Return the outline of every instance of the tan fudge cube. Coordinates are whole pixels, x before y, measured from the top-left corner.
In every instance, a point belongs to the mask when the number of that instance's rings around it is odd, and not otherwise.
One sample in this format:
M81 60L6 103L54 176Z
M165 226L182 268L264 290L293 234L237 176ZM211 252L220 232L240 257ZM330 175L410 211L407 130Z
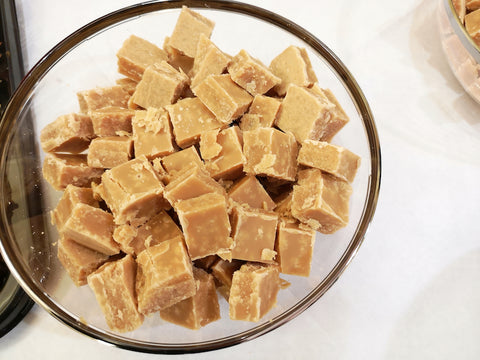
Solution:
M208 130L217 129L224 127L224 124L216 119L215 115L197 98L186 98L180 100L173 105L167 106L173 128L176 144L182 148L188 147L199 142L201 133Z
M111 330L119 332L127 332L132 331L139 327L143 322L144 317L139 312L137 308L137 301L135 293L136 265L135 261L129 254L122 259L112 262L106 263L95 272L87 277L88 284L93 291L105 317L107 324Z
M244 265L237 271L233 275L232 284L229 299L229 315L232 320L239 320L257 322L269 311L275 306L277 299L277 295L280 287L279 270L277 265L249 264Z
M234 246L232 250L232 258L246 261L267 262L272 262L275 258L276 254L274 250L278 217L277 213L245 208L241 206L234 206L231 219L232 233L232 237L234 242Z
M155 63L158 63L164 60L167 60L167 53L154 44L146 40L135 35L132 35L124 41L122 46L117 53L118 65L118 72L136 81L140 81L146 68Z
M279 111L282 102L278 99L267 96L261 95L256 95L247 113L243 115L239 124L240 128L244 131L253 130L259 127L273 127L276 117Z
M480 46L480 9L471 12L465 15L465 27L468 33L475 43Z
M231 58L230 56L224 53L208 38L205 35L201 34L198 43L196 56L194 60L193 67L190 75L192 79L191 84L191 88L194 88L209 75L221 75L225 70Z
M78 203L83 203L95 207L99 207L99 203L94 197L92 188L87 188L79 187L72 185L67 185L55 209L51 213L52 223L55 224L58 230L61 231L65 223L70 216L74 207Z
M330 175L322 173L319 169L307 169L299 172L297 185L294 185L293 190L291 210L294 217L300 221L321 232L327 234L332 233L347 225L348 221L349 203L349 199L352 192L351 186L346 182L335 178Z
M197 150L193 145L187 148L163 157L161 162L163 166L170 176L173 177L181 171L185 170L192 167L199 167L203 168L204 164L199 155Z
M104 108L113 107L127 108L127 106L130 95L122 86L116 85L109 87L100 87L88 90L81 91L77 93L77 97L79 104L81 113L88 114L92 111Z
M145 109L151 107L159 108L176 102L180 95L189 83L189 77L183 73L178 71L165 61L153 64L146 69L141 80L138 84L132 98L133 103Z
M124 88L125 91L131 95L133 94L138 83L138 81L127 77L123 78L121 78L116 80L115 83L123 88Z
M252 208L268 210L273 210L276 205L257 178L252 175L246 175L231 187L228 192L229 198L240 204L245 204Z
M62 234L82 245L96 251L109 255L114 255L119 253L120 249L118 245L113 239L113 233L114 229L113 216L109 213L99 208L82 203L77 203L73 208L71 214L65 223L62 229Z
M164 41L163 47L168 56L168 63L180 72L180 68L185 74L189 74L193 67L194 63L194 58L186 55L177 49L169 45L170 41L170 37L166 37Z
M132 118L135 114L134 110L117 107L107 107L89 112L91 118L95 135L100 136L114 136L132 133Z
M216 254L222 257L229 256L233 243L230 234L231 229L229 221L225 196L217 193L208 193L191 199L183 200L178 201L176 207L177 212L184 234L189 254L192 260L198 259L210 255Z
M164 241L183 236L183 233L173 220L164 210L153 216L145 223L138 227L133 226L126 224L118 226L114 229L113 237L123 251L134 256L137 255L148 247L156 245Z
M261 61L250 56L243 48L238 54L233 57L228 66L228 71L233 81L249 92L252 96L265 94L267 92L272 88L281 83L281 79L273 74Z
M196 293L196 285L192 271L192 264L186 250L182 240L175 238L176 239L167 240L155 246L148 247L137 256L138 269L137 276L136 287L138 299L138 310L143 314L147 315L169 307L179 302L192 296Z
M228 301L233 275L235 271L239 270L241 266L245 263L244 261L232 259L231 261L227 261L222 259L218 259L211 267L210 270L212 274L215 278L217 283L217 289L222 296Z
M138 110L132 120L133 138L136 157L143 155L149 159L170 154L175 151L173 140L172 131L168 112L163 108L148 108L146 111Z
M76 286L82 286L87 284L87 276L98 269L99 267L109 259L109 255L104 254L87 248L68 238L61 236L58 241L57 255L60 262L63 266Z
M472 11L480 9L480 0L465 0L465 7L470 11Z
M105 172L102 177L102 181L104 193L104 199L111 210L114 216L115 223L119 225L129 223L135 226L140 225L146 221L152 216L161 210L169 208L169 204L163 197L163 185L158 178L152 166L145 157L139 157L117 166Z
M195 295L176 304L160 311L160 317L164 320L190 329L197 330L216 320L220 319L220 309L213 276L200 269L194 267L193 272L196 284L196 291Z
M228 74L222 75L209 75L192 90L195 94L217 118L221 122L228 124L245 113L250 105L253 98L250 94L235 83L232 80Z
M41 130L40 139L42 149L46 152L60 152L79 153L88 148L91 140L94 136L94 133L91 118L87 115L73 113L59 116L56 120L46 126Z
M127 162L132 158L133 152L133 142L131 138L126 136L114 136L110 137L102 137L93 139L90 145L87 156L87 163L89 167L104 168L112 168L123 163Z
M174 29L169 41L170 46L180 51L184 54L195 59L198 42L201 34L202 34L209 38L214 27L214 22L208 19L196 12L184 6L183 6L178 18Z
M317 81L317 78L314 72L306 50L292 45L287 48L270 62L270 70L281 79L281 83L274 88L278 95L283 96L287 91L288 87L292 84L304 87L309 87Z
M232 126L220 131L213 130L202 133L200 144L200 152L205 162L205 167L214 179L235 179L243 173L243 166L245 163L245 157L243 153L243 139L242 134L238 126Z
M296 176L297 166L296 160L297 156L297 144L293 135L289 133L285 133L273 128L258 128L254 130L243 132L244 148L244 152L246 159L244 170L247 174L267 176L288 181L294 181Z
M280 271L285 274L308 277L310 273L313 250L315 239L315 230L303 227L296 223L282 219L278 224L277 239L275 249L277 253L276 260L280 267Z
M225 196L225 189L213 179L210 176L206 171L199 167L195 166L196 167L188 168L180 173L167 184L164 191L164 196L174 208L178 201L190 199L208 193L216 193Z
M329 173L341 179L351 183L353 181L361 161L360 157L347 149L340 146L334 145L327 142L323 142L312 140L305 140L300 148L297 160L300 165L302 165L316 168Z
M44 178L51 184L54 189L59 190L63 190L70 184L81 187L86 187L90 186L92 182L99 182L104 170L102 169L89 167L87 163L87 154L58 154L48 153L45 157L42 169Z

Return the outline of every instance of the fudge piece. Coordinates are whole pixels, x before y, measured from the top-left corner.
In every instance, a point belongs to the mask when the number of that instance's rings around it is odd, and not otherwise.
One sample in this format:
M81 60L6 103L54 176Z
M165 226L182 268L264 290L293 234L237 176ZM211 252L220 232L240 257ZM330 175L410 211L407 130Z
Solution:
M176 207L178 217L183 230L188 251L192 260L198 259L206 256L216 254L223 258L229 256L233 243L230 234L231 229L227 209L227 205L225 196L217 193L209 193L190 199L177 201Z
M154 107L157 108L176 102L180 95L189 83L189 77L183 73L178 71L164 60L162 62L153 64L146 69L141 80L138 84L134 93L132 96L132 102L137 105L144 108Z
M104 254L90 249L64 236L61 236L58 241L57 255L60 262L76 286L82 286L87 284L87 276L96 270L109 259L109 255Z
M275 120L281 104L281 100L267 96L261 95L256 95L247 113L243 115L241 119L239 124L240 128L244 131L253 130L259 127L273 127Z
M114 255L120 252L119 246L113 239L114 224L113 220L113 216L109 213L97 207L82 203L77 203L73 208L71 213L64 225L62 229L62 234L82 245L98 252L108 255Z
M217 118L221 122L228 124L246 112L252 101L253 97L246 91L232 81L229 74L225 74L221 75L209 75L194 88L193 91L196 95Z
M192 270L192 264L189 258L182 239L174 238L176 239L167 240L155 246L148 247L137 256L138 272L137 270L136 288L138 300L138 309L140 313L147 315L169 307L179 302L192 296L196 293L196 284Z
M79 203L83 203L95 207L99 207L99 203L94 197L92 188L87 188L79 187L72 185L67 185L55 209L51 213L52 224L56 225L58 231L61 231L65 223L71 214L73 209L75 205Z
M194 166L183 171L178 174L166 185L164 192L164 196L174 208L178 201L194 198L207 193L216 193L225 196L225 191L223 187L210 177L208 173L200 167Z
M217 288L221 295L228 301L230 290L232 284L232 280L234 272L240 269L240 268L244 263L243 261L232 259L231 261L227 261L222 259L218 259L210 268L212 274L215 278L219 285Z
M317 78L314 72L306 50L292 45L287 48L273 59L270 64L270 69L275 75L281 79L281 83L274 88L277 94L281 96L285 95L290 84L293 84L304 87L309 87L317 81Z
M457 14L461 23L464 24L464 20L466 13L466 1L469 1L467 0L452 0L452 3ZM473 1L477 1L479 0L475 0Z
M230 291L229 302L229 315L232 320L237 320L250 321L254 322L258 321L276 304L277 296L280 287L279 270L277 265L252 264L248 263L243 265L240 269L234 272Z
M88 284L93 291L105 317L107 324L111 330L119 332L127 332L132 331L139 327L143 322L144 316L137 310L137 301L135 293L136 264L134 259L129 254L122 259L104 264L98 270L87 277Z
M278 224L277 237L275 248L277 254L276 261L280 267L280 272L286 274L309 277L311 264L316 231L302 226L297 223L283 219L281 219Z
M77 95L81 113L88 114L92 111L104 108L113 107L127 108L127 106L130 95L122 86L115 85L110 87L101 87L78 92Z
M222 122L218 121L213 113L197 98L186 98L178 101L174 104L166 107L170 116L176 143L182 148L185 148L194 144L198 143L202 132L214 129L218 129L225 126Z
M194 88L209 75L221 75L225 70L231 58L230 56L222 52L209 38L202 34L201 34L199 38L196 54L190 76L192 77L191 88Z
M232 126L220 131L213 130L202 133L200 144L200 152L205 162L205 167L214 179L235 179L243 173L243 167L245 163L245 157L243 153L243 141L242 134L238 126Z
M136 157L144 155L149 159L174 153L175 149L173 142L172 132L168 112L163 108L148 108L146 111L138 110L132 120L133 136L135 155Z
M180 51L184 54L192 58L195 58L198 43L200 35L202 34L209 38L212 32L214 26L214 22L206 18L200 14L184 6L183 6L176 23L175 27L168 43L168 45Z
M321 170L329 173L345 181L352 182L360 165L361 160L359 156L342 147L325 142L310 140L305 140L302 145L299 151L297 161L301 165L317 168Z
M306 224L314 229L326 234L332 233L347 225L348 221L349 203L349 199L352 192L352 188L347 182L337 179L330 175L322 173L321 170L311 168L299 171L297 184L293 188L291 211L293 216L300 221Z
M114 136L132 132L132 118L135 114L134 110L117 107L108 107L92 111L89 113L92 122L95 135L100 136Z
M60 152L79 153L88 148L89 145L92 138L94 138L94 133L91 118L87 115L73 113L59 116L56 120L46 126L41 130L40 139L42 149L46 152Z
M126 136L110 136L106 137L100 137L92 140L88 150L87 161L88 166L99 168L112 168L116 166L129 161L133 155L133 142L131 138Z
M473 11L465 15L465 27L467 31L467 32L473 40L479 47L480 45L480 9Z
M168 56L168 63L172 66L179 71L183 71L185 74L189 74L193 66L194 62L194 58L186 55L177 49L169 45L170 37L166 37L164 41L163 48Z
M297 144L294 137L291 133L284 133L274 128L258 128L254 130L243 132L244 148L244 152L246 159L244 170L247 174L258 175L263 175L278 179L289 181L294 181L296 176L297 166L296 160L297 156Z
M233 81L249 92L253 96L265 94L268 91L275 86L280 84L282 80L276 76L260 61L250 56L243 48L238 54L234 56L228 65L228 71Z
M146 221L152 216L161 210L169 208L169 204L163 197L163 185L158 178L152 166L144 156L141 156L123 164L117 166L105 172L102 177L104 199L114 216L114 220L117 225L129 223L135 226L140 225Z
M117 54L118 64L118 72L136 81L140 81L146 68L155 63L159 63L162 61L167 60L167 53L154 44L146 40L135 35L132 35L126 39Z
M276 253L274 250L278 217L277 213L245 208L241 206L234 206L231 217L232 235L234 243L232 251L232 259L261 262L271 262L274 260Z
M126 78L122 78L115 80L116 84L122 86L126 92L127 91L131 96L133 94L138 83L138 80L132 80L131 78L125 77Z
M199 155L198 156L198 152L194 146L190 146L190 147L163 157L161 162L166 171L173 177L179 172L188 168L195 167L199 167L203 168L204 164Z
M193 273L196 284L196 293L191 297L181 301L166 309L160 310L160 317L164 320L190 329L197 330L206 325L216 320L220 319L220 309L213 276L200 269L193 267Z
M246 175L231 187L228 192L229 198L240 204L245 204L252 208L268 210L273 210L276 205L257 178L252 175Z
M42 169L44 178L51 184L54 189L59 190L63 190L70 184L81 187L86 187L90 186L92 182L99 182L104 170L99 168L92 168L87 165L87 154L59 154L47 153L45 157Z
M480 0L465 0L465 7L470 11L474 11L480 9Z

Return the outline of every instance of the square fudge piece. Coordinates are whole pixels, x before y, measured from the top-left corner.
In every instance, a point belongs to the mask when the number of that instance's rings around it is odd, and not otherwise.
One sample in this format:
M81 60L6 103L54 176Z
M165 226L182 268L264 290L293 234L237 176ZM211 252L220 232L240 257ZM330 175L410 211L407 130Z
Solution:
M280 286L279 269L277 265L270 265L254 264L246 263L239 270L234 272L232 282L229 299L229 315L232 320L239 320L257 322L269 311L273 308L277 300L277 296Z
M345 148L325 142L310 140L305 140L300 148L298 156L298 164L316 168L329 173L345 181L352 182L360 165L360 157Z
M68 219L65 223L62 229L62 234L82 245L98 252L108 255L114 255L119 253L120 249L118 245L113 239L114 224L113 220L113 216L109 213L99 208L82 203L77 203L74 207Z
M78 92L77 95L81 113L88 114L92 111L104 108L113 107L127 108L128 102L130 98L130 94L121 86L115 85L110 87L100 87L88 90Z
M465 15L465 27L468 33L473 40L477 45L480 45L480 11L478 8L477 10L470 12L469 13Z
M228 192L229 198L240 204L245 204L252 208L256 209L273 210L276 205L262 185L254 175L246 175L231 187Z
M216 254L222 257L228 257L233 244L230 234L231 229L228 216L227 205L225 196L217 193L209 193L190 199L178 201L176 207L177 212L184 234L189 254L192 260L198 259L210 255Z
M265 262L272 262L275 258L276 253L274 250L278 217L277 213L251 209L247 209L241 206L234 206L231 219L232 233L232 237L234 242L234 246L232 250L232 258L246 261Z
M241 131L237 126L232 126L220 131L213 130L202 133L200 144L200 152L205 162L205 167L214 179L235 179L243 173L243 166L245 163L245 157L243 153L243 139Z
M135 155L137 157L143 155L149 159L170 154L175 151L171 126L168 112L163 108L149 108L145 111L137 110L132 120L133 136Z
M166 37L164 41L163 48L168 56L168 63L172 66L179 71L183 71L185 74L189 74L193 66L194 62L194 58L186 55L177 49L169 45L170 41L170 37Z
M258 128L254 130L243 132L244 148L244 153L247 160L243 170L248 174L265 176L288 181L294 181L297 170L297 164L296 160L298 151L296 142L294 136L290 133L284 133L274 128Z
M238 54L233 57L228 66L228 71L233 81L249 92L252 96L265 94L267 92L272 88L281 83L281 79L273 74L261 61L252 57L244 50L240 50Z
M138 268L136 286L138 301L138 310L143 314L147 315L169 307L183 300L192 297L196 292L196 284L192 270L192 264L186 250L182 239L175 238L161 243L152 247L148 247L137 256L137 260Z
M162 158L161 162L163 166L170 176L173 177L180 172L192 167L198 167L203 168L204 164L199 155L197 150L193 145L187 148L171 154L166 156Z
M79 153L88 148L91 139L95 137L92 124L91 118L87 115L71 113L71 114L59 116L56 120L46 126L41 130L40 139L42 149L46 152L60 152Z
M245 113L252 102L253 98L249 93L232 81L228 73L223 75L209 75L192 90L195 94L217 118L221 122L228 124Z
M126 77L118 79L114 82L118 85L124 88L124 90L128 92L131 96L133 94L138 83L138 81L132 79L127 77Z
M233 259L231 261L227 261L222 259L218 259L211 267L210 270L215 279L217 283L217 289L222 296L228 301L230 290L232 284L232 280L234 272L240 269L240 267L246 262L242 261Z
M105 317L107 324L111 330L119 332L127 332L132 331L139 327L143 322L144 318L139 312L137 308L137 301L135 293L136 265L135 261L129 254L122 259L104 264L98 270L87 277L88 284L93 291Z
M132 35L126 39L117 54L118 64L118 70L120 74L127 76L127 77L136 81L140 81L146 68L155 63L159 63L162 61L167 60L167 53L156 45L146 40L135 35Z
M118 226L115 229L113 235L114 240L119 244L121 249L126 253L136 256L137 255L148 247L156 245L164 241L179 237L183 237L183 233L174 221L164 210L153 216L146 222L138 227L133 226L126 224Z
M160 311L160 317L164 320L190 329L197 330L216 320L220 319L220 309L214 280L213 276L200 269L193 267L193 273L197 289L195 295L176 304Z
M133 141L130 137L124 136L111 136L106 137L101 137L93 139L89 147L87 157L87 162L88 166L96 168L111 168L129 161L133 155Z
M88 167L86 154L58 154L48 153L45 157L42 169L44 178L51 184L54 189L59 190L63 190L70 184L81 187L89 187L92 182L99 182L104 170L104 169Z
M214 28L214 22L185 6L183 6L170 39L169 44L172 47L177 49L186 55L192 58L195 58L200 35L202 34L209 38Z
M293 84L304 87L309 87L317 81L317 78L313 70L310 60L306 51L304 48L300 48L296 46L290 46L272 60L270 66L270 70L281 79L281 83L274 88L278 95L282 96L285 95L290 84Z
M349 201L352 190L351 186L347 182L337 179L330 175L322 173L319 169L306 169L300 171L298 175L298 182L293 188L291 210L294 217L314 229L326 234L333 233L348 224Z
M141 107L146 109L150 107L160 108L166 105L176 102L180 95L189 83L189 77L183 73L178 71L165 61L153 64L146 69L141 80L138 84L132 98L133 103Z
M272 97L261 95L256 95L247 113L243 115L241 119L239 124L240 128L244 131L253 130L259 127L273 127L275 120L280 108L281 102L280 100Z
M213 113L197 98L185 98L172 105L166 107L169 112L177 145L183 149L199 142L201 133L208 130L217 129L225 126L222 122L218 121Z
M313 250L315 239L315 230L300 226L298 223L281 219L278 226L277 239L275 249L277 253L276 260L280 267L280 271L285 274L295 275L308 277L310 273Z
M95 135L100 136L114 136L132 133L132 118L135 114L134 110L117 107L107 107L89 112L92 122Z
M127 223L137 226L142 224L161 210L169 208L169 204L163 197L163 185L157 176L155 171L150 163L146 158L142 156L108 170L103 174L102 179L104 199L111 210L114 216L115 223L119 225Z
M96 270L109 259L109 255L104 254L87 248L68 238L61 236L58 241L57 255L60 262L63 266L76 286L82 286L87 284L87 276Z

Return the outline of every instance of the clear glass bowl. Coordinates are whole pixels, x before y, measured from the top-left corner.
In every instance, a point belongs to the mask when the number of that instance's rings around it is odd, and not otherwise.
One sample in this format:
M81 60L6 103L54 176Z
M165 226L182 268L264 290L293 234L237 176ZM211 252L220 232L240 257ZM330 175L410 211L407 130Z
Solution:
M0 162L0 189L2 198L0 235L2 255L18 282L34 300L56 318L73 328L92 337L131 350L160 353L179 353L204 351L229 346L255 338L291 320L309 307L329 289L346 268L360 247L375 210L380 184L380 151L379 142L371 110L360 88L348 70L331 50L309 32L281 16L254 6L234 2L210 1L157 2L153 1L123 9L101 18L80 29L53 48L24 79L5 111L0 128L1 157ZM321 87L333 90L351 120L332 142L348 148L362 157L362 163L353 185L349 225L331 236L317 234L310 278L281 276L291 283L290 287L279 292L277 306L258 323L253 323L229 320L227 302L219 296L222 319L195 332L164 322L157 316L149 316L138 330L123 335L109 330L92 291L86 286L78 288L72 283L57 259L56 252L57 231L50 223L50 213L62 195L43 180L41 170L44 154L39 145L39 130L58 116L79 110L75 92L95 87L112 85L118 77L115 53L130 34L136 34L161 46L165 37L171 34L182 5L186 5L216 22L212 40L224 51L233 55L243 48L267 64L290 44L307 48Z

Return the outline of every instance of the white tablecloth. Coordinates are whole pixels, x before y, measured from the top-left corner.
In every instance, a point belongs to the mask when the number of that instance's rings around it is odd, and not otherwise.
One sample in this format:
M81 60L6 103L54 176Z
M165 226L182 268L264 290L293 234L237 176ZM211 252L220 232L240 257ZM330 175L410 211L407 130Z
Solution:
M480 353L480 108L463 90L450 71L440 45L436 19L438 0L406 0L391 2L376 0L352 1L268 0L251 2L289 18L322 39L347 65L361 86L374 112L382 146L383 170L381 193L375 219L358 254L339 281L314 305L291 322L253 341L213 352L184 356L192 359L311 358L336 359L479 359ZM36 305L18 327L0 340L0 359L132 359L157 359L154 355L133 353L97 342L66 327ZM84 24L117 8L136 3L132 0L17 0L26 63L30 68L57 42Z

